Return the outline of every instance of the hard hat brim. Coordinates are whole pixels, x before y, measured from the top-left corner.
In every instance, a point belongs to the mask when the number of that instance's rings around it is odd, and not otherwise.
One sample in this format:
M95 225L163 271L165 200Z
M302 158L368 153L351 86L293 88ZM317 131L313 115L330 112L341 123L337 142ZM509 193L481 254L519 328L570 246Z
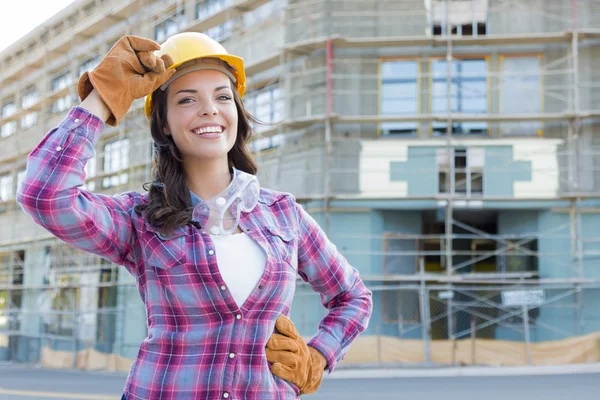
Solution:
M194 57L184 58L169 66L170 69L176 68L189 61L200 58L217 58L227 63L234 69L233 73L236 78L235 88L241 97L244 96L246 88L246 79L245 75L244 62L242 58L237 56L225 54L208 54L201 57ZM152 95L151 93L145 97L145 102L144 109L146 117L149 119L153 109Z

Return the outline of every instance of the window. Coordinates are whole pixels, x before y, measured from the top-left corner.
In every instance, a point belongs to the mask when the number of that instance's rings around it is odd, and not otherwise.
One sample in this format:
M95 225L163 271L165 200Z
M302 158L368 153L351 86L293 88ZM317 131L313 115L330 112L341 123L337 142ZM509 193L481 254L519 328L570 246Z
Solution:
M118 305L118 288L115 284L118 280L118 276L119 268L104 259L100 260L102 266L99 279L101 283L113 283L109 286L103 286L98 288L98 295L97 306L100 312L98 313L96 318L97 324L95 341L100 346L105 346L103 351L108 353L112 352L112 347L115 340L116 324L116 308Z
M51 295L40 297L37 302L42 303L41 307L45 312L43 313L47 316L44 320L45 324L45 333L72 338L75 330L75 326L78 322L75 317L75 312L78 308L78 303L80 295L80 290L79 286L80 276L77 274L64 274L56 271L57 278L55 283L59 288L54 291Z
M24 168L22 169L20 169L17 174L17 188L20 188L25 178L26 173L26 169Z
M487 17L488 0L425 0L426 11L428 16L431 32L434 35L448 35L449 31L451 35L466 36L486 35L487 31L486 23Z
M436 155L438 170L438 193L450 193L448 184L451 184L449 177L453 177L454 183L454 193L468 195L483 195L483 178L484 156L484 150L480 148L472 148L468 149L462 148L455 148L450 150L450 161L447 148L437 149Z
M8 137L16 133L17 124L16 121L9 121L2 125L0 129L0 138ZM16 113L16 104L13 98L4 102L2 106L2 117L6 118Z
M256 132L261 133L273 128L273 124L280 122L283 118L283 101L280 88L276 85L271 85L260 89L256 90L248 94L244 99L244 104L247 111L261 122L268 124L266 125L252 125ZM283 136L280 134L267 137L261 137L254 140L250 143L250 148L254 151L259 151L277 147L283 142Z
M2 117L5 118L10 116L16 113L16 104L13 98L12 100L5 101L2 106Z
M160 43L164 42L167 38L177 33L179 29L177 21L177 16L173 15L155 26L155 40Z
M8 338L6 335L7 332L3 332L4 344L0 338L0 347L9 347L7 342L11 331L15 332L19 330L21 326L21 319L17 310L21 309L24 290L11 290L10 285L23 285L23 267L24 251L21 250L0 253L0 283L3 287L0 291L0 330L8 331Z
M233 24L232 20L229 20L222 24L209 29L204 32L205 34L218 42L221 42L227 39L231 35Z
M258 25L274 17L278 16L281 11L286 4L282 1L270 1L251 11L243 14L244 26L248 28L255 25Z
M70 74L68 70L60 73L55 76L51 81L51 88L50 88L52 92L57 91L63 89L71 84L72 80L71 74Z
M276 135L265 137L260 137L255 139L249 143L249 148L251 151L258 152L270 149L278 148L277 147L284 143L284 138L283 134L274 134Z
M85 166L85 172L86 178L92 178L96 176L96 167L97 165L96 160L96 156L93 156L92 158L88 160ZM94 191L95 189L95 181L90 182L83 185L83 188L87 190Z
M0 131L0 138L2 138L10 136L16 133L17 123L16 121L10 121L6 123L1 126Z
M0 290L0 331L9 330L8 326L9 322L8 312L5 310L9 308L9 299L7 290ZM0 282L4 283L7 279L3 273L0 277ZM4 343L0 342L0 346L4 347L8 347L8 342ZM5 271L0 271L0 273L3 272Z
M104 165L103 172L106 174L116 174L114 175L103 179L103 187L106 188L127 183L128 179L128 175L125 171L119 174L115 173L125 170L129 167L129 139L124 139L109 143L104 146Z
M400 232L384 232L382 247L383 252L381 273L385 276L390 275L396 276L403 275L410 275L415 273L417 268L417 258L415 255L418 248L418 240ZM398 282L384 282L381 301L382 305L382 317L385 323L396 323L402 326L405 324L417 323L420 319L419 310L419 295L418 290L399 287ZM386 289L387 284L394 287Z
M419 107L418 102L419 96L418 61L414 60L398 60L396 61L385 61L381 63L381 89L380 110L381 116L410 115L417 115ZM416 135L418 126L416 122L386 122L381 124L381 132L385 135Z
M13 182L12 175L8 174L3 174L5 175L0 175L0 201L7 201L13 198L14 195L13 190Z
M452 61L450 70L451 78L450 94L447 90L447 62L443 60L435 60L431 62L432 85L431 94L431 107L434 114L458 113L473 114L487 114L488 106L487 79L487 59L461 59ZM487 122L472 121L474 122L452 122L452 133L456 135L479 135L487 133L488 126ZM432 122L433 135L445 135L448 125L444 122ZM448 110L448 95L450 96L451 108Z
M232 4L232 0L206 0L198 2L196 9L196 19L202 20L207 18L217 13Z
M283 119L283 101L280 88L276 85L272 85L256 90L250 93L245 97L244 102L246 110L260 121L268 124L277 123ZM269 126L258 125L252 127L258 132L259 132L272 128Z
M419 294L418 290L410 289L384 289L382 293L382 317L384 322L390 324L390 323L397 324L402 327L406 324L417 324L420 322L419 305ZM390 284L388 282L384 282L384 288Z
M58 113L63 111L69 108L71 104L71 95L67 95L54 101L51 106L51 113Z
M528 113L542 113L541 66L540 58L536 56L516 57L509 57L501 56L500 61L500 112L509 114ZM504 136L534 136L542 134L542 121L522 121L520 122L503 122L501 126Z
M198 3L196 7L196 19L203 20L217 13L232 4L232 0L205 0ZM223 41L228 38L231 34L233 26L233 21L230 19L223 24L207 29L204 33L210 37L217 41Z
M98 56L94 56L84 61L79 65L78 72L78 76L80 76L84 73L88 71L90 71L97 66L100 60Z
M37 89L35 85L31 85L24 90L22 100L22 108L25 109L31 106L37 102L38 100L38 96Z
M30 112L32 113L28 113L21 118L21 128L24 129L30 128L32 126L36 124L37 120L37 112Z

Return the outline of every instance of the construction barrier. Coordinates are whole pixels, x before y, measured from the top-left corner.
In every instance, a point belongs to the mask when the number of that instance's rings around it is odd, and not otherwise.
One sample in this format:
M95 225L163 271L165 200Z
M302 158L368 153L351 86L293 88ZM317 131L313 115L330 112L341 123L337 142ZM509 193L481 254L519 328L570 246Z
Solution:
M483 339L465 340L434 340L429 342L431 358L431 363L438 364L468 365L512 366L527 365L525 342ZM354 365L376 364L380 366L387 364L421 364L425 362L425 352L424 341L400 339L394 337L371 335L358 337L339 365L347 367ZM536 365L561 365L600 362L600 331L591 334L554 341L531 343L531 364ZM105 354L90 348L78 352L76 365L77 369L88 371L128 372L134 360L124 358L115 354ZM46 368L73 368L74 352L56 351L46 347L42 349L41 365Z

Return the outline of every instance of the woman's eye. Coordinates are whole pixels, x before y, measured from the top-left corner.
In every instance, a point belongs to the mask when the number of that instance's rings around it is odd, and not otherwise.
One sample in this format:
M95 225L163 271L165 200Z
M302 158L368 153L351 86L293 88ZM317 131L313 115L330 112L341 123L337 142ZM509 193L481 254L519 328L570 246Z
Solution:
M188 103L194 99L187 97L189 98L184 98L179 101L178 104L183 104Z
M219 100L226 101L231 99L231 97L227 95L220 95L217 99Z

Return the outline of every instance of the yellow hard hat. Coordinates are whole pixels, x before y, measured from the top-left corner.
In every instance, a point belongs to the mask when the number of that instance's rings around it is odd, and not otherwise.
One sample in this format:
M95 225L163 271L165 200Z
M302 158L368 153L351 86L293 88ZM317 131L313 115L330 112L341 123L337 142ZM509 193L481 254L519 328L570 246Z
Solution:
M176 68L189 61L201 58L212 58L221 60L226 63L232 69L231 73L235 79L235 85L240 97L243 97L246 87L246 80L244 62L242 58L229 54L223 46L213 39L202 33L196 32L183 32L170 37L162 44L160 49L155 52L156 57L160 57L164 54L169 54L172 58L174 62L169 68ZM146 96L144 109L147 118L150 118L153 109L152 94Z

